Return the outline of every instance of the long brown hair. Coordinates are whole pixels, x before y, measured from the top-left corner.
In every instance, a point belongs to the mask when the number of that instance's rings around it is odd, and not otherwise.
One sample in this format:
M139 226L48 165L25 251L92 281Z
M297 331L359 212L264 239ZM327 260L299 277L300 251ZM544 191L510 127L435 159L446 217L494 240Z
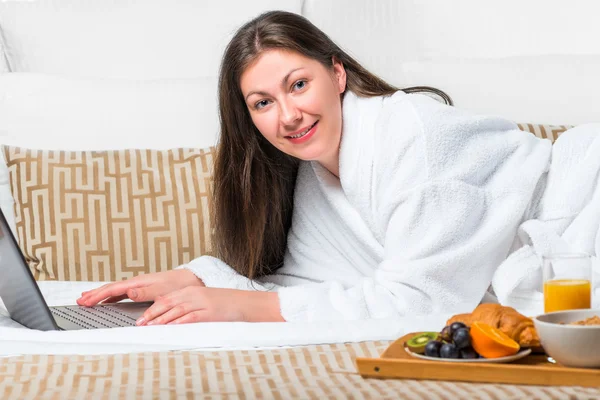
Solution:
M346 88L361 97L390 95L399 90L368 71L335 44L326 34L301 15L280 11L272 11L264 13L242 26L236 33L226 48L221 64L219 80L219 102L221 131L215 161L213 196L213 221L215 226L213 240L215 255L228 264L239 273L252 279L271 273L282 265L287 243L287 235L291 222L294 189L299 161L277 149L266 140L253 124L241 91L240 82L242 72L266 50L273 49L291 50L318 61L327 68L332 68L332 61L334 57L343 64L347 77ZM406 92L429 91L442 96L447 103L452 101L442 91L428 87L402 88Z

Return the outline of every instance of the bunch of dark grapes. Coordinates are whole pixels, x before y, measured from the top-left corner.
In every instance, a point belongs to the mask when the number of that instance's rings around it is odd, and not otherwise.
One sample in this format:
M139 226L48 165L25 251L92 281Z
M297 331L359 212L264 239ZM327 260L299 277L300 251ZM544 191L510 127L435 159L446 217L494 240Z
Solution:
M480 358L479 354L475 351L471 345L471 338L469 328L464 324L460 322L456 322L443 328L438 339L429 341L425 347L425 355L431 357L455 359L473 359Z

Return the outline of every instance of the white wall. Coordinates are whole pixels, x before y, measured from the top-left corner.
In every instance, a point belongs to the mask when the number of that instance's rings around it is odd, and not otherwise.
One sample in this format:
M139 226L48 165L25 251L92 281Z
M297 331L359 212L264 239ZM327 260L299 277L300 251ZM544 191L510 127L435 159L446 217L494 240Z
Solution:
M453 97L457 106L481 113L493 113L521 122L564 124L577 124L587 122L600 122L600 34L600 2L593 0L505 0L501 1L479 0L326 0L306 0L303 9L304 14L367 67L393 83L400 86L429 85L443 89Z

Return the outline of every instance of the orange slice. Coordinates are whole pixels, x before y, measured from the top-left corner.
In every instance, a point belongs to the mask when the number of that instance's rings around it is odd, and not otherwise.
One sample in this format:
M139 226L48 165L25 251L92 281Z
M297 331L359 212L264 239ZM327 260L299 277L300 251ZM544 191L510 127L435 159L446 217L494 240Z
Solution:
M470 331L472 346L477 353L486 358L495 358L509 356L516 354L520 348L519 344L501 331L487 324L478 322L474 322L471 327Z

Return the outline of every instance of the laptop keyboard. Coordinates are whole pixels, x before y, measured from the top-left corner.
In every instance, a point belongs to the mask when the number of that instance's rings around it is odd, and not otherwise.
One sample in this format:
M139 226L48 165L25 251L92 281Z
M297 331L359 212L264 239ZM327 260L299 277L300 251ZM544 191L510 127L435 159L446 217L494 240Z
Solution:
M69 306L58 308L49 308L52 314L63 318L85 329L108 328L130 326L135 326L135 319L124 313L115 306L107 305L87 308L85 307Z

